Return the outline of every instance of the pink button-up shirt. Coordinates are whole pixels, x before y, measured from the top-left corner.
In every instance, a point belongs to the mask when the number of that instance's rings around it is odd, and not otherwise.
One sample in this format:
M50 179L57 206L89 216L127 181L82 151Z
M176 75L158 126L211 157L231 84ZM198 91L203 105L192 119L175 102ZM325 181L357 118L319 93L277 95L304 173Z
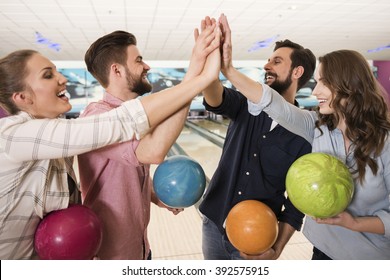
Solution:
M103 241L97 256L101 259L146 259L150 249L147 237L147 228L150 218L150 210L152 182L149 173L150 166L139 162L135 153L139 140L135 140L109 146L104 148L83 154L78 156L80 176L80 182L83 204L91 208L99 216L103 226ZM81 117L106 112L119 106L122 101L106 92L102 101L89 104Z

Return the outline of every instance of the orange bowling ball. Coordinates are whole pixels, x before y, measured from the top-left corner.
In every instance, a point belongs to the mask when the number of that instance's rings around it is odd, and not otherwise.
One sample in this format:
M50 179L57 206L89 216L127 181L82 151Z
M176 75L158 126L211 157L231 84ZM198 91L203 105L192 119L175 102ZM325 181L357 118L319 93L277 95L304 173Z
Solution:
M245 200L235 205L230 211L226 220L226 233L229 240L236 249L249 255L257 255L262 253L272 247L276 240L278 235L278 221L273 211L265 204L256 200Z

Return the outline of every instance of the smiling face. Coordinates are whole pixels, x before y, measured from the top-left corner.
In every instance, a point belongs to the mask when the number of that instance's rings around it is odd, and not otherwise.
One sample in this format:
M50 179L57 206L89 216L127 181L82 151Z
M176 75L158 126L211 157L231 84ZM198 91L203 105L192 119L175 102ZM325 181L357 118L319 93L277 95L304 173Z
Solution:
M315 73L314 77L317 83L314 89L312 94L316 97L317 97L319 104L319 112L322 114L326 115L333 114L335 110L331 107L332 99L333 101L333 96L332 92L329 88L329 87L324 84L324 81L321 74L322 70L322 66L321 63L320 63L315 72Z
M265 65L264 68L266 72L265 77L265 83L278 92L283 95L284 92L291 86L292 82L291 75L292 75L292 71L291 67L292 63L291 58L292 48L283 47L274 51L274 52Z
M142 57L139 52L137 47L134 45L128 46L127 54L128 60L127 58L126 71L126 75L127 83L129 90L136 93L140 96L151 91L152 90L152 86L147 78L147 73L151 68L144 62Z
M67 79L55 69L56 68L52 62L38 53L32 55L26 65L28 74L25 80L26 88L23 92L26 101L23 109L32 115L36 118L55 118L71 109L72 107L67 96L65 95Z

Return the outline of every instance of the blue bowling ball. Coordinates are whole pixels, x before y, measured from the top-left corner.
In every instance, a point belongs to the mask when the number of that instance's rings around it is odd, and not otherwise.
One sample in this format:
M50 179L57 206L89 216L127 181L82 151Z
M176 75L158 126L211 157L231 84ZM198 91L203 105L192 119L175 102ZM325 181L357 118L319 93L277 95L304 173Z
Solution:
M205 173L199 163L187 156L180 155L176 155L168 158L157 167L153 176L154 190L158 198L167 206L175 208L185 208L193 205L200 199L204 192L206 183Z

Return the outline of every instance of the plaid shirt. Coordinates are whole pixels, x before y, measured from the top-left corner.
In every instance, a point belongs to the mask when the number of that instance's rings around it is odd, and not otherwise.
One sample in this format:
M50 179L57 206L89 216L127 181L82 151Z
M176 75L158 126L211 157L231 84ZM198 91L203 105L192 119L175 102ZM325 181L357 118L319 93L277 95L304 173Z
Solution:
M34 119L28 114L22 111L20 114L0 119L0 259L29 259L34 257L33 239L36 228L40 220L49 212L60 209L67 208L69 203L68 174L75 179L72 166L73 156L93 150L110 144L142 137L149 129L148 119L139 100L132 100L107 113L84 118L68 120L64 119Z

